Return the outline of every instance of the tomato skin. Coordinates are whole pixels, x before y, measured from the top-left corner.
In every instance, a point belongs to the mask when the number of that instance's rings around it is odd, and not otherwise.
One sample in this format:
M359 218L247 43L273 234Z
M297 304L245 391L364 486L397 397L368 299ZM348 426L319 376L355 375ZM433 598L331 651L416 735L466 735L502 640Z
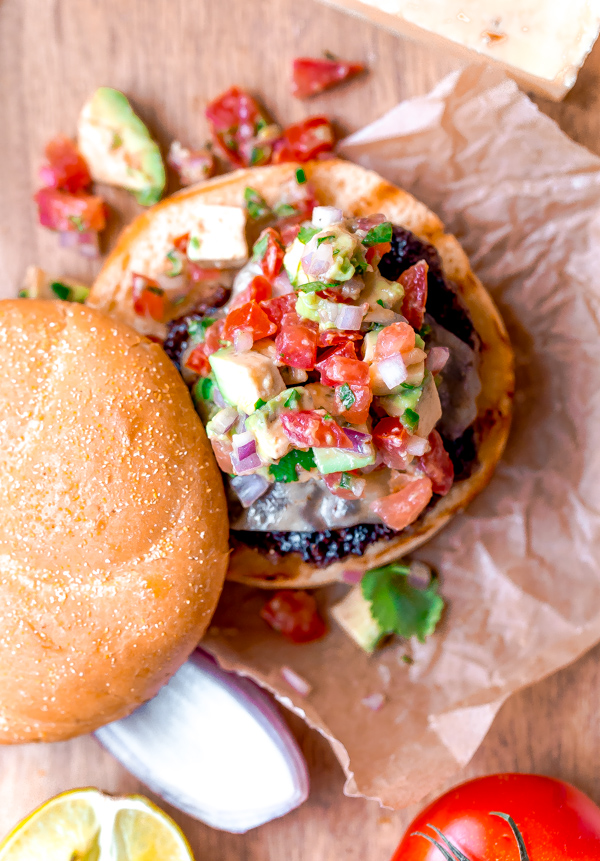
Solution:
M391 861L442 861L442 854L422 837L412 836L415 831L432 834L426 825L431 824L438 828L472 861L519 861L519 851L509 826L502 818L489 815L492 810L510 814L522 834L530 861L590 861L600 857L600 809L583 793L567 783L540 775L516 774L498 774L475 779L452 789L424 810L413 821Z
M277 276L281 269L285 252L280 233L272 228L269 227L262 231L259 237L258 242L266 236L267 240L267 246L264 254L260 262L261 268L266 279L271 280Z
M33 196L38 206L39 220L41 225L55 231L64 232L73 232L102 231L106 225L106 210L104 202L100 197L79 192L75 194L51 188L42 188Z
M394 493L371 502L370 508L391 528L399 531L414 522L429 502L432 495L432 484L428 476L414 480L409 480L402 489Z
M321 58L297 58L293 60L292 81L292 95L301 99L321 92L342 82L364 70L364 65L357 63L349 63L344 61Z
M205 112L215 143L224 156L234 165L240 167L259 163L252 158L255 140L261 124L268 125L268 120L256 101L246 92L238 87L233 86L206 106ZM270 158L271 146L264 147L265 154Z
M366 262L369 264L374 265L374 261L377 262L381 260L381 258L391 250L391 242L387 242L383 243L378 243L371 246L366 250L365 255Z
M452 487L454 480L454 466L449 456L444 447L442 439L439 433L434 429L429 436L428 441L431 447L430 451L418 459L420 469L432 480L433 492L442 496L446 495Z
M160 323L164 320L167 304L165 293L156 282L142 275L133 274L133 307L136 314L143 317L150 317Z
M321 383L330 386L345 383L350 385L367 386L369 382L369 367L357 358L353 341L348 341L328 351L314 367L321 373Z
M427 279L428 265L425 260L421 260L402 273L398 280L404 289L404 296L402 308L402 313L412 327L418 330L423 326L428 287Z
M315 366L317 349L317 325L308 321L301 320L294 311L285 315L281 321L281 326L275 342L278 354L285 363L290 367L306 370L310 370Z
M319 347L328 347L342 345L351 342L362 340L363 334L359 332L355 332L344 330L330 329L319 333L318 344Z
M351 407L347 409L342 400L340 390L340 386L336 386L334 398L336 414L341 416L346 420L354 424L362 424L366 422L369 416L370 406L372 402L373 396L370 386L364 385L348 384L351 391L354 396L355 400Z
M232 341L236 331L243 330L250 332L254 342L276 333L276 326L268 317L262 308L254 301L251 301L243 305L230 311L226 318L222 333L223 339Z
M40 168L40 179L45 187L58 189L73 193L84 190L90 186L92 181L87 164L80 153L74 141L64 135L58 135L45 146L45 155L48 162Z
M265 622L292 642L297 644L306 643L319 639L326 633L326 626L318 611L317 605L313 596L303 590L279 590L269 599L260 611L260 616Z
M261 302L261 306L267 315L275 324L279 329L283 319L286 314L294 313L297 300L296 293L290 293L283 296L277 297Z
M353 448L352 443L342 428L333 419L327 419L318 412L311 410L302 410L293 412L284 412L280 415L284 432L292 444L298 448L323 447Z
M378 336L374 352L374 359L378 360L399 354L408 352L415 348L415 333L412 327L408 324L403 322L394 323L382 329Z
M373 431L373 441L377 449L381 451L384 462L387 466L396 469L405 469L410 459L407 453L407 444L410 438L410 434L403 426L399 418L391 417L385 417L378 422Z
M256 275L245 290L238 294L231 303L230 308L232 310L241 306L251 301L260 302L270 299L272 292L272 288L270 282L262 275Z
M294 162L306 162L332 150L335 144L335 137L332 126L327 118L322 116L315 116L307 119L299 123L291 125L284 130L282 137L275 145L273 149L273 163Z

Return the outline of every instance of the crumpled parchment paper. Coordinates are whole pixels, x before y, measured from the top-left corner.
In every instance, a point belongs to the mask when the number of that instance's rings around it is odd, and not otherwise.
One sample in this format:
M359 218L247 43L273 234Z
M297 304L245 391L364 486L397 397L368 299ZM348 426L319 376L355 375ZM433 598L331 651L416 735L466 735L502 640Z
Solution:
M483 739L504 699L577 658L600 639L600 159L570 140L501 72L478 66L448 76L429 95L407 101L342 143L340 153L410 190L438 213L463 244L480 278L492 293L507 322L516 353L517 385L514 424L507 451L489 488L417 555L438 568L448 609L438 632L425 644L400 642L369 658L333 624L325 640L301 647L289 644L268 629L257 614L266 594L229 584L204 645L224 664L256 679L329 739L347 775L346 794L377 798L385 805L398 808L419 800L465 766ZM282 664L291 667L313 686L303 699L281 677ZM324 610L346 590L342 585L321 590L318 599ZM387 697L383 708L373 712L361 700L380 691Z

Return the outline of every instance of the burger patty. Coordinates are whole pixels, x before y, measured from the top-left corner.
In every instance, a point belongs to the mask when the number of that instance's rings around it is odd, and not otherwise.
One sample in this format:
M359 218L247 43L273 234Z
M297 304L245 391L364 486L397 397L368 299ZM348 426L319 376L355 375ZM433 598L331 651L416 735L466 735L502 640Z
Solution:
M426 311L435 321L471 347L476 349L478 342L477 334L467 311L463 306L452 283L445 277L439 255L434 246L423 241L405 228L394 227L391 250L382 259L379 266L381 274L389 280L397 280L401 273L424 258L429 266ZM245 545L277 557L291 552L300 554L303 560L321 568L352 555L362 556L368 546L380 540L392 538L400 534L383 524L359 524L341 529L316 532L291 531L287 532L233 531L232 537ZM450 440L442 435L445 447L453 463L456 481L468 478L478 463L476 434L474 427L469 427L458 439ZM204 315L202 311L172 321L164 346L166 352L178 367L188 341L188 323L193 319L200 319ZM440 498L434 496L429 508Z

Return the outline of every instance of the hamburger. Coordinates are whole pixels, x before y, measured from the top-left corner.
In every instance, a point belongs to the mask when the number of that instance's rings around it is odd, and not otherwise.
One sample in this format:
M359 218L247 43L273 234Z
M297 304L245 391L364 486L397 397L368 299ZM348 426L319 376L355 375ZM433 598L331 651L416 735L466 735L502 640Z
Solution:
M2 553L0 663L0 742L55 741L86 732L123 716L154 695L191 653L207 626L220 594L228 559L226 506L221 479L186 385L161 348L122 323L83 306L60 301L6 300L0 302L1 421L0 544Z
M346 568L364 570L382 565L420 546L488 484L509 432L513 384L512 352L502 319L458 243L424 205L372 172L333 158L301 165L287 164L235 171L180 192L142 214L125 230L91 290L89 304L161 343L191 390L226 485L231 533L228 578L268 588L316 586L342 579Z

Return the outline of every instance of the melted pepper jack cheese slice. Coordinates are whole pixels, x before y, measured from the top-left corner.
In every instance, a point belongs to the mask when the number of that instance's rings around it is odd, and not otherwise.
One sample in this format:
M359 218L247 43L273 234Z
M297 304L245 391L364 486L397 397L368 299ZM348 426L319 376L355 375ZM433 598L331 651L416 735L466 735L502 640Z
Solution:
M574 84L579 70L597 38L600 27L600 3L595 0L449 0L324 0L329 4L366 16L376 23L418 40L442 44L472 62L479 54L497 63L526 88L555 99L561 99Z

